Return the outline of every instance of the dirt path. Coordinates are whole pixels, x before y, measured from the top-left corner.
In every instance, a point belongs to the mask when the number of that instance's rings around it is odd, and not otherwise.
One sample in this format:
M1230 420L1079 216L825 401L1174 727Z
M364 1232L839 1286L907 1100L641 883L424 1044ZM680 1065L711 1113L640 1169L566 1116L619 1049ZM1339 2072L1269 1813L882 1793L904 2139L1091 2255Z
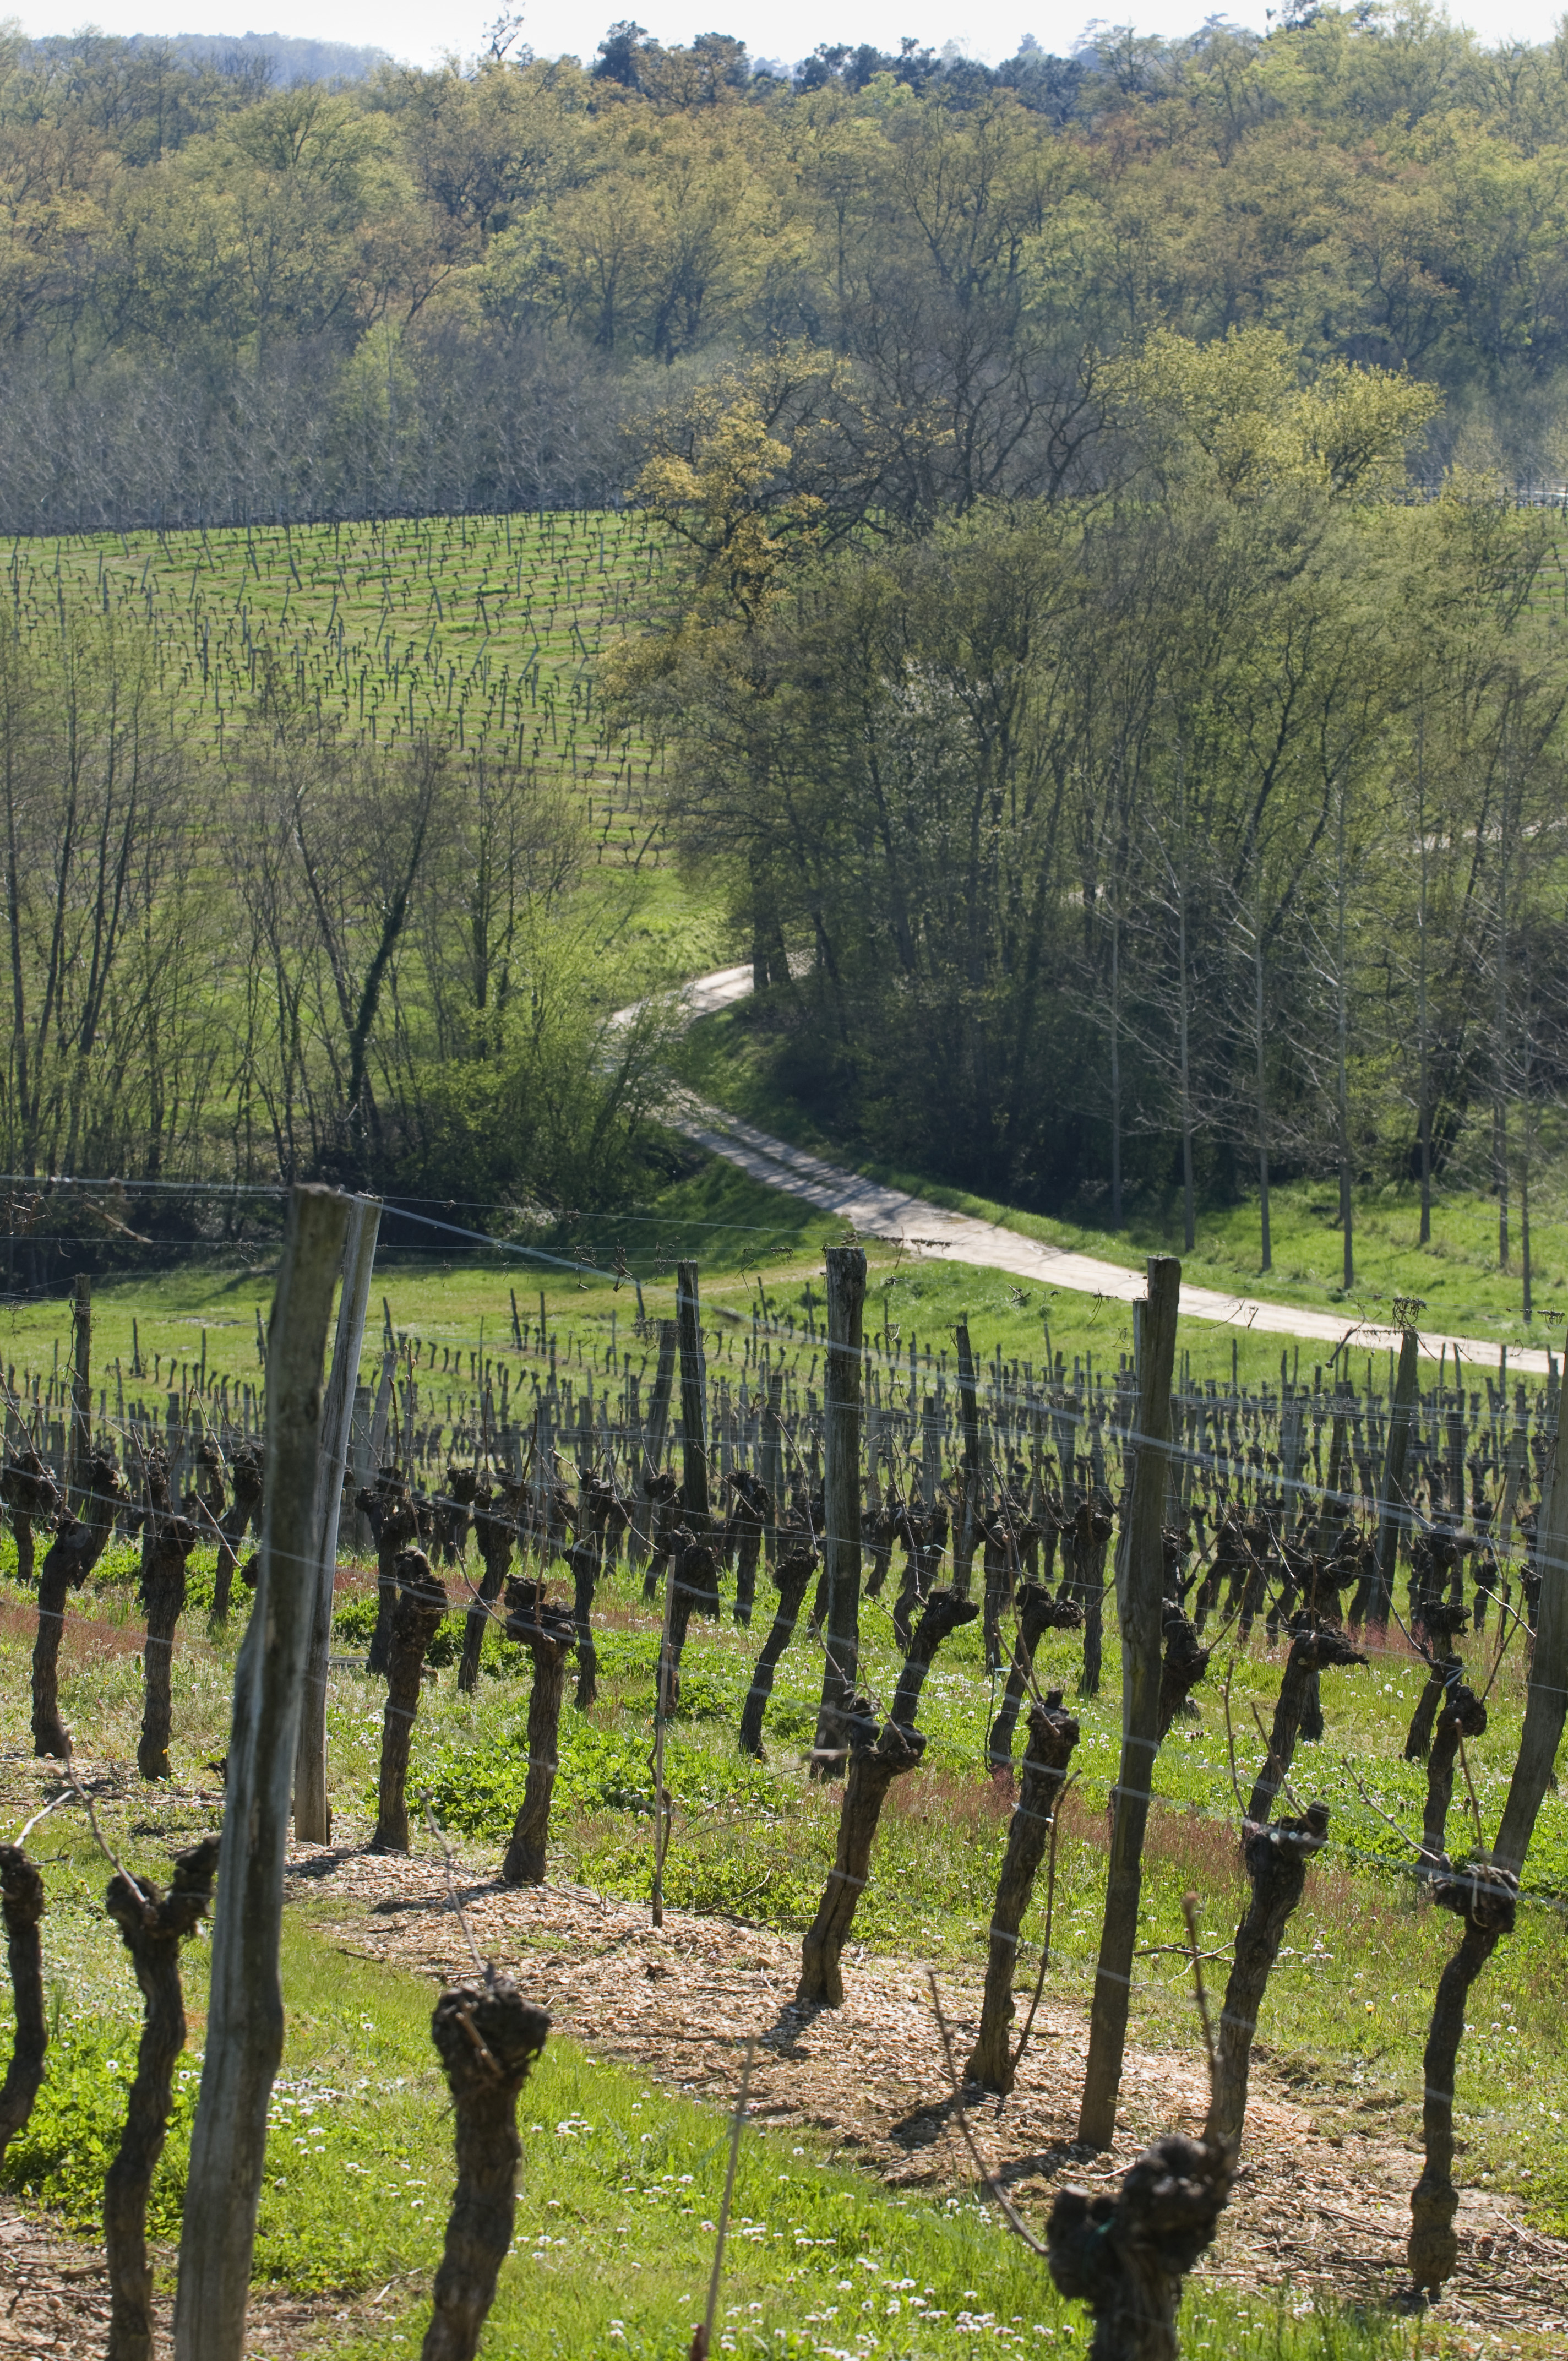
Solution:
M1006 1271L1064 1289L1130 1301L1145 1295L1143 1271L1034 1240L992 1222L949 1211L806 1153L683 1091L671 1103L665 1117L684 1136L773 1189L823 1207L868 1235L915 1241L926 1253ZM1184 1316L1337 1345L1352 1335L1366 1350L1398 1346L1398 1331L1362 1325L1352 1318L1183 1284L1179 1310ZM752 988L750 964L714 972L687 984L682 1001L692 1022L744 998ZM1422 1332L1425 1351L1437 1347L1477 1367L1494 1367L1498 1348L1484 1342ZM1509 1346L1509 1365L1522 1374L1549 1376L1549 1355L1542 1349Z
M807 2125L896 2188L971 2186L975 2176L954 2125L922 1970L905 1963L850 1958L844 2008L821 2014L792 2005L799 1942L737 1924L671 1913L656 1934L643 1911L565 1888L525 1891L466 1883L457 1888L481 1950L515 1972L562 2028L596 2051L634 2063L670 2091L723 2101L734 2092L741 2043L759 2037L750 2113L762 2123ZM1418 2157L1377 2122L1378 2106L1328 2110L1284 2085L1264 2062L1256 2071L1242 2174L1207 2271L1249 2288L1289 2284L1357 2303L1392 2303L1407 2283L1402 2258ZM1087 2158L1070 2148L1088 2037L1081 2009L1043 2006L1015 2092L1001 2111L990 2102L972 2119L993 2162L1035 2218L1058 2180L1115 2174L1158 2132L1201 2125L1207 2092L1196 2056L1130 2051L1119 2143L1113 2158ZM304 1848L291 1857L289 1893L346 1949L440 1978L463 1971L468 1956L436 1863ZM1461 2204L1461 2264L1442 2316L1491 2334L1522 2353L1561 2353L1568 2345L1568 2244L1529 2231L1498 2199L1473 2192ZM976 2027L979 1983L946 1977L946 2001L965 2048Z

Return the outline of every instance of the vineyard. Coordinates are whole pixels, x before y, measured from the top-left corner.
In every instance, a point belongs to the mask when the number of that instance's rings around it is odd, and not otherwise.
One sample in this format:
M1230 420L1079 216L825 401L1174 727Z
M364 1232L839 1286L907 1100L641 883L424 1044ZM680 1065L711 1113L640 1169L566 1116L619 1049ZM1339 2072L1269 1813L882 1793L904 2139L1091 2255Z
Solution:
M610 641L646 616L657 596L662 538L641 515L606 511L412 520L12 542L5 562L5 591L19 630L35 642L91 616L133 627L151 639L159 686L171 695L193 741L221 757L269 686L311 726L392 753L422 737L449 738L459 752L559 780L580 798L601 855L648 855L652 817L650 762L601 726L594 703L594 666Z
M270 2103L251 2318L277 2350L392 2351L423 2331L451 2180L447 2053L422 2032L421 1977L473 1992L482 1954L554 2024L521 2097L522 2207L480 2352L685 2352L728 2219L715 2350L938 2354L1089 2334L1101 2354L1142 2352L1105 2281L1072 2257L1073 2185L1110 2192L1126 2268L1168 2270L1184 2350L1343 2356L1558 2350L1568 2309L1559 1916L1568 1887L1568 1815L1549 1784L1555 1548L1551 1475L1560 1384L1397 1349L1323 1358L1163 1315L1155 1264L1146 1306L1038 1296L893 1243L818 1251L782 1209L773 1232L709 1230L700 1270L672 1220L632 1279L586 1255L574 1272L382 1269L345 1402L346 1466L324 1666L324 1827L290 1851L282 1969L290 2044ZM38 2100L9 2136L3 2185L44 2211L23 2260L29 2305L95 2268L80 2241L107 2225L112 2283L125 2279L113 2180L137 2013L93 1861L98 1839L145 1888L220 1824L228 1707L279 1439L265 1369L267 1282L183 1280L15 1316L5 1358L5 1795L16 1823L59 1801L27 1851L43 1873L51 2005ZM197 2036L172 2076L145 2226L170 2262L218 2015L199 1945L180 1954ZM1140 2220L1136 2154L1152 2141L1187 2194L1180 2235ZM1128 1746L1144 1715L1156 1769L1126 1906ZM1046 2250L1037 2260L1002 2225L982 2169ZM1475 1991L1432 2052L1458 1960ZM1102 2022L1125 1950L1124 2031ZM1191 1953L1216 2038L1208 2079ZM90 2339L91 2305L51 2313Z

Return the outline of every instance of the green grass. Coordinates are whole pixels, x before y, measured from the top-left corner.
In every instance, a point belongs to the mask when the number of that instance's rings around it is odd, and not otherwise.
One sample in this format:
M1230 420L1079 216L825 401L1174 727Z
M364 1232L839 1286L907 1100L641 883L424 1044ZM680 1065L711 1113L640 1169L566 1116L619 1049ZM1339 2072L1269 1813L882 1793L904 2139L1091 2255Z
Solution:
M438 1248L421 1268L403 1257L378 1269L360 1376L372 1386L379 1375L383 1315L419 1349L422 1413L449 1425L484 1358L518 1388L543 1366L536 1346L543 1289L544 1330L568 1375L591 1366L616 1389L624 1367L652 1384L654 1344L634 1333L640 1301L648 1319L674 1316L675 1262L687 1256L700 1263L710 1367L737 1383L746 1375L752 1313L762 1300L781 1327L768 1338L775 1367L782 1356L804 1385L820 1379L824 1247L843 1236L841 1225L815 1208L767 1188L718 1160L705 1160L642 1207L613 1219L586 1220L556 1237L553 1257L452 1261ZM1052 1350L1110 1378L1133 1348L1131 1306L1114 1300L1022 1281L986 1266L907 1257L871 1241L864 1331L874 1357L906 1373L910 1344L951 1378L956 1366L955 1324L966 1317L984 1376L994 1353L1043 1373L1047 1328ZM243 1270L211 1263L94 1284L93 1372L112 1425L122 1391L163 1414L167 1392L190 1387L205 1354L206 1373L254 1388L261 1377L256 1322L266 1322L274 1287L269 1258ZM1186 1318L1178 1337L1190 1379L1277 1384L1282 1369L1308 1386L1332 1349ZM14 1389L70 1367L70 1311L65 1290L54 1300L11 1301L0 1313L0 1360ZM1110 1241L1025 1216L1005 1217L1022 1230L1107 1253ZM1348 1356L1354 1385L1388 1388L1387 1354ZM521 1356L510 1349L512 1294L532 1341ZM574 1246L588 1257L576 1275L559 1266ZM133 1334L147 1373L132 1378ZM619 1254L630 1275L618 1285L613 1274ZM1435 1356L1428 1356L1422 1384L1436 1378Z
M1419 1298L1425 1327L1492 1344L1560 1346L1568 1313L1568 1202L1555 1166L1539 1175L1532 1224L1534 1319L1522 1320L1516 1213L1512 1270L1498 1268L1497 1203L1482 1191L1437 1187L1431 1244L1420 1246L1419 1190L1411 1183L1392 1183L1356 1191L1354 1204L1355 1286L1344 1290L1336 1185L1331 1180L1293 1180L1271 1190L1271 1269L1262 1270L1258 1200L1200 1208L1193 1251L1185 1251L1179 1192L1133 1208L1120 1230L1103 1223L1055 1219L1028 1213L886 1163L825 1137L806 1108L775 1086L767 1036L744 1003L695 1025L677 1056L683 1079L727 1110L883 1183L920 1193L942 1207L992 1220L1022 1235L1137 1269L1150 1254L1178 1254L1188 1281L1318 1311L1342 1307L1346 1319L1387 1323L1395 1297Z

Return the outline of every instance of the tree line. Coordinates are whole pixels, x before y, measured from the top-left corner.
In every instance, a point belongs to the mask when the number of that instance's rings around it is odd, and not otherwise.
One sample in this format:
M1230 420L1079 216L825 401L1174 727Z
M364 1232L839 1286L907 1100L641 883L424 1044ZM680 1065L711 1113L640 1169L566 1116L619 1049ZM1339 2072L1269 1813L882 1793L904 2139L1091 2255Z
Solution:
M5 871L6 1052L0 1069L0 1158L10 1180L8 1268L25 1278L62 1224L101 1249L189 1239L193 1206L172 1184L223 1181L235 1192L200 1215L229 1235L248 1226L247 1186L302 1171L481 1207L486 1224L620 1191L638 1166L660 1022L656 1011L616 1027L603 1006L609 967L624 974L639 880L601 869L585 892L588 831L579 802L526 762L463 750L455 734L422 730L395 753L322 719L270 653L252 704L221 756L200 746L158 675L148 638L115 617L68 618L57 633L24 631L10 616L0 626L0 826ZM134 1194L76 1206L49 1188L52 1173L113 1176Z
M1337 360L1409 369L1445 397L1425 465L1457 457L1535 482L1568 476L1562 421L1568 212L1568 42L1486 48L1426 6L1288 9L1264 37L1212 23L1181 41L1097 28L1065 60L1029 43L994 70L950 51L828 44L795 65L755 60L722 34L667 48L629 21L611 27L593 60L534 59L499 27L487 55L423 71L384 61L353 82L278 82L266 53L104 38L0 42L0 525L21 531L596 502L620 495L652 383L706 379L725 360L806 341L846 365L868 415L919 447L905 506L1080 492L1104 480L1113 360L1161 324L1201 341L1260 323L1279 328L1315 367Z

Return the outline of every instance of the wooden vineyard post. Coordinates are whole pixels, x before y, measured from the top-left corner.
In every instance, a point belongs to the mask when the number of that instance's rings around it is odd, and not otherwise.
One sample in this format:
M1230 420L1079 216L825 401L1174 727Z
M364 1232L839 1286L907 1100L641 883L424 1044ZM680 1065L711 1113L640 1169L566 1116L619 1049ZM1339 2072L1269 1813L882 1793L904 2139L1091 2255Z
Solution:
M76 1514L82 1515L89 1477L92 1429L91 1354L92 1334L91 1278L84 1273L75 1278L72 1318L71 1436L67 1501Z
M315 1571L315 1481L321 1433L323 1364L334 1276L347 1223L347 1200L323 1187L297 1186L291 1191L284 1248L268 1345L265 1499L256 1598L236 1666L226 1785L224 1845L213 1934L209 2012L182 2224L174 2328L176 2361L241 2361L269 2098L282 2048L283 2021L279 1966L283 1869Z
M331 1369L324 1403L315 1502L319 1547L295 1769L294 1825L296 1840L326 1844L330 1839L330 1812L327 1798L326 1699L338 1534L345 1477L347 1472L356 1384L381 1209L379 1200L357 1196L350 1201L343 1257L343 1281Z
M966 1315L955 1327L959 1413L962 1440L962 1495L953 1538L952 1587L959 1598L968 1598L980 1521L980 1461L977 1377Z
M1413 1408L1417 1400L1419 1373L1419 1336L1413 1329L1403 1329L1390 1417L1380 1509L1376 1585L1367 1619L1378 1626L1386 1625L1393 1598L1399 1538L1409 1529L1410 1510L1406 1495L1406 1477Z
M682 1506L685 1521L697 1542L707 1540L711 1521L706 1424L706 1406L700 1324L699 1267L695 1261L681 1261L677 1267L677 1335L680 1370L683 1467Z
M1148 1259L1136 1445L1124 1594L1121 1599L1124 1735L1113 1816L1104 1917L1091 2012L1090 2046L1077 2136L1080 2143L1102 2150L1112 2143L1125 2041L1141 1883L1141 1861L1156 1754L1162 1659L1163 1529L1168 1466L1169 1407L1180 1283L1180 1260L1158 1256Z
M770 1570L775 1566L783 1491L783 1439L782 1418L784 1378L782 1370L774 1369L768 1374L765 1402L761 1423L761 1479L771 1503L763 1535L764 1559Z
M657 1482L667 1433L669 1407L673 1389L676 1345L676 1323L662 1319L658 1323L659 1352L654 1385L645 1433L642 1465L637 1487L633 1537L628 1552L629 1565L635 1570L651 1554L655 1510L654 1487ZM644 1598L651 1599L654 1592L645 1585Z
M860 1481L861 1375L866 1259L859 1246L839 1246L827 1249L828 1344L824 1389L825 1443L824 1555L827 1584L826 1656L813 1769L823 1773L841 1768L843 1718L855 1693L858 1667L861 1497Z

